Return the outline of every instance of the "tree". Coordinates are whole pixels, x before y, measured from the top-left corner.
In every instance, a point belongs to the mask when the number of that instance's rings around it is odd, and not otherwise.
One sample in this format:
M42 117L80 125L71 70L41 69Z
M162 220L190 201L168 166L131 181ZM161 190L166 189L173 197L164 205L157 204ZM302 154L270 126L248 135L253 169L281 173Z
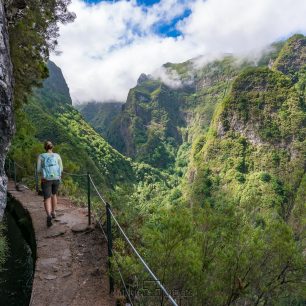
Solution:
M14 87L14 93L15 107L18 107L27 100L27 96L32 92L33 88L41 86L42 82L48 75L48 70L46 65L50 52L56 50L59 27L59 23L64 23L72 22L75 18L75 14L68 11L67 7L72 0L6 0L5 4L8 18L11 56L13 65L13 73L15 82Z

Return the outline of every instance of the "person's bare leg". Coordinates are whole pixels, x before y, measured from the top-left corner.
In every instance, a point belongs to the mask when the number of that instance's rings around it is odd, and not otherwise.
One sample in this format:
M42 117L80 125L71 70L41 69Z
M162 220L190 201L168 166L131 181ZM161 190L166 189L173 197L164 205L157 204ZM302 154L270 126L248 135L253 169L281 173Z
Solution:
M47 216L51 216L51 197L48 198L44 200L44 204L45 210L47 214Z
M55 193L54 196L53 194L51 198L52 200L52 212L55 216L55 211L57 207L57 196Z

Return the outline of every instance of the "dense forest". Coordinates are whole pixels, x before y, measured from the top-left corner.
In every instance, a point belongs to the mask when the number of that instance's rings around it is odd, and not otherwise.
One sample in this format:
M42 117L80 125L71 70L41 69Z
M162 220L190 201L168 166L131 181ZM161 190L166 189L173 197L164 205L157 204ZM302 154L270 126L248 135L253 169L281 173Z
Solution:
M166 63L163 67L170 76L174 74L179 78L180 86L172 87L149 75L141 75L136 86L129 91L126 103L103 104L91 103L74 108L68 87L59 67L48 59L48 51L56 45L54 23L47 22L42 12L31 8L21 14L13 14L10 34L15 80L15 114L17 130L8 156L26 168L17 174L29 187L34 187L32 179L27 178L33 171L33 166L45 140L51 139L62 156L66 172L77 174L89 171L110 203L130 237L153 270L167 287L181 293L188 292L187 300L193 305L304 305L305 301L305 192L306 188L305 161L306 36L295 35L283 42L276 43L256 61L228 55L199 66L195 59L179 64ZM123 239L117 238L114 243L124 275L132 289L138 280L147 278L134 256L125 248ZM64 174L61 193L69 196L81 205L86 185L82 180ZM53 22L68 22L73 20L73 15L64 9L69 1L62 1L62 14L52 15ZM32 43L37 49L37 53L31 54L34 60L28 61L29 54L14 46L21 45L29 52L33 52ZM0 239L0 265L5 257L5 242ZM42 22L37 24L38 29L32 29L34 12L40 16ZM54 12L54 1L45 1L46 13Z
M138 191L138 198L128 202L130 211L127 221L137 214L133 229L141 227L136 239L158 275L163 275L163 281L170 287L193 292L193 305L302 305L305 300L302 290L302 280L304 276L303 252L305 245L305 148L305 71L306 38L296 34L284 43L275 44L273 52L264 54L257 64L236 60L230 57L210 63L199 69L193 69L191 62L176 65L166 64L167 69L174 69L181 75L182 87L177 90L168 87L157 80L146 78L130 91L126 104L109 129L109 140L117 149L139 161L144 161L159 169L166 169L178 182L169 187L147 186ZM194 83L188 82L191 77Z

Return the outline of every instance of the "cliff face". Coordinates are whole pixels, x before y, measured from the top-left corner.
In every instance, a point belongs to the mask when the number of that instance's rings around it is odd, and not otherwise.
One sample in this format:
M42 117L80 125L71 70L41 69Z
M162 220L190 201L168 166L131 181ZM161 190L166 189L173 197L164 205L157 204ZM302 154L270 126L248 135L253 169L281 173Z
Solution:
M72 105L72 102L68 86L60 68L53 63L52 61L48 61L47 65L49 72L49 77L43 81L43 87L35 90L35 94L44 104L47 108L52 109L64 104Z
M195 62L189 61L179 64L166 63L163 68L169 80L154 79L150 76L141 75L136 86L130 90L127 101L123 106L121 113L116 117L109 129L107 139L116 149L138 161L142 161L159 168L169 168L174 166L177 155L181 146L190 145L193 139L208 128L216 105L223 96L234 78L242 68L252 64L242 61L238 63L231 55L219 60L214 61L199 68Z
M234 81L230 91L219 106L209 131L202 144L194 145L194 166L190 172L190 180L192 184L191 197L194 203L204 205L208 202L214 202L218 194L223 193L226 199L230 198L241 207L254 206L248 207L248 211L264 209L276 212L287 221L290 217L295 205L299 200L297 196L298 190L304 188L301 184L305 184L304 174L305 170L305 81L305 66L306 62L305 51L305 36L293 36L285 45L271 69L264 67L249 68L242 72ZM203 187L210 185L205 192Z
M86 121L100 134L105 138L107 138L108 129L114 119L121 111L123 103L121 102L105 102L101 103L97 102L90 102L86 104L77 105L76 107L81 113Z
M33 94L16 114L17 131L12 143L10 151L10 157L25 166L24 175L33 173L33 163L35 163L37 156L43 149L42 144L47 138L55 144L55 149L61 154L66 172L78 172L82 173L89 171L103 187L127 181L134 179L134 174L131 162L114 149L96 132L86 123L79 112L70 103L71 99L69 94L69 90L61 71L54 63L48 62L49 74L49 78L44 81L43 87L35 90ZM69 183L67 178L67 188L71 188L71 182Z
M12 103L12 68L9 51L9 43L8 36L5 13L2 0L0 3L0 219L2 218L6 203L7 179L4 170L4 165L6 156L14 130L14 125Z
M207 132L216 107L226 95L234 80L244 68L254 66L254 61L246 59L237 59L230 55L226 55L222 58L203 64L199 58L176 64L170 63L164 64L162 68L160 78L141 74L135 87L130 90L127 99L120 112L113 117L108 116L109 111L101 107L98 113L96 105L91 103L81 110L85 118L112 146L125 155L131 157L136 161L144 162L158 168L171 169L175 168L182 151L188 155L192 142ZM277 43L264 53L256 65L262 67L266 67L275 61L284 43ZM105 117L112 120L105 121ZM99 127L103 126L103 132Z

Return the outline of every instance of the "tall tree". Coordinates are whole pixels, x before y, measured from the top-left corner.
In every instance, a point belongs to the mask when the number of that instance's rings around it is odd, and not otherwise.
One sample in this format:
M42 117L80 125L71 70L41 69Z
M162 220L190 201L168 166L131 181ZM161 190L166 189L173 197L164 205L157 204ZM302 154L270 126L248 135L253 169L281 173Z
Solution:
M75 18L75 14L68 11L67 7L72 0L6 0L6 8L8 17L11 54L13 64L14 86L14 93L15 107L19 107L22 103L26 101L27 97L31 92L33 88L41 86L42 80L48 76L48 70L46 66L50 51L55 51L59 34L59 23L64 23L72 22Z
M55 50L59 29L58 23L65 23L73 21L75 17L74 13L69 12L67 7L72 0L1 0L0 3L0 72L0 170L0 217L2 217L6 202L6 190L7 180L4 171L4 165L7 152L15 129L15 125L13 117L13 99L15 108L21 105L26 99L31 92L33 88L41 85L41 81L48 76L48 71L46 65L49 55L50 50Z

